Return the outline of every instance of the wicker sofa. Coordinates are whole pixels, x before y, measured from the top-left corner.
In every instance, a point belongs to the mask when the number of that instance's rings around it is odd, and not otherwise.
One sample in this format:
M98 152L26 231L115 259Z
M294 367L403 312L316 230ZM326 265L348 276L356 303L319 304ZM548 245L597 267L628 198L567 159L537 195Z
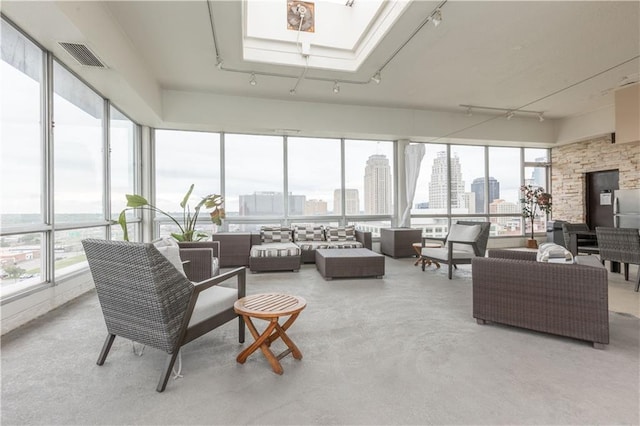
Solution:
M302 263L315 263L317 249L363 248L372 249L372 232L356 230L353 226L336 227L316 225L295 225L291 228L285 227L263 227L259 233L253 233L249 261L250 271L255 272L285 270L298 270Z
M609 343L608 280L607 272L595 256L576 256L576 264L561 264L536 262L536 252L530 251L504 250L493 249L488 251L488 257L473 258L472 267L473 299L473 316L481 324L488 322L495 322L553 334L575 338L592 342L594 347L600 349Z

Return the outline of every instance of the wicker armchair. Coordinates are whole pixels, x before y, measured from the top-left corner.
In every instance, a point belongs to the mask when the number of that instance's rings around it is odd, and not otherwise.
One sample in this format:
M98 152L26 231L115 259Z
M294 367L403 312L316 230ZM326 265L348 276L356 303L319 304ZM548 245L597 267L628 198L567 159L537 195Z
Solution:
M429 261L448 264L448 278L452 280L452 269L457 268L457 264L471 264L473 258L485 255L486 248L488 241L491 223L487 222L459 221L451 227L451 229L443 247L435 248L424 248L424 238L421 253L422 270L425 271L425 266ZM479 225L479 230L470 227Z
M638 229L633 228L596 227L596 231L600 250L600 256L603 261L608 260L614 262L620 262L624 264L625 280L629 280L629 264L633 264L640 265L640 233ZM638 292L640 288L640 266L639 268L636 280L635 291Z
M237 299L245 296L245 286L246 272L244 266L197 283L192 283L183 275L150 243L138 243L92 239L86 239L82 241L103 313L108 334L96 364L103 365L116 335L168 352L168 357L164 371L161 375L156 389L159 393L164 390L180 349L184 345L235 318L239 318L239 341L244 343L244 321L234 312L233 305ZM218 285L233 277L237 278L237 289L223 287Z
M567 264L536 262L536 251L526 251L490 249L486 258L478 257L473 260L472 276L473 296L473 316L479 323L494 322L593 342L595 348L601 349L609 342L608 273L595 256L576 256L575 261L579 264Z

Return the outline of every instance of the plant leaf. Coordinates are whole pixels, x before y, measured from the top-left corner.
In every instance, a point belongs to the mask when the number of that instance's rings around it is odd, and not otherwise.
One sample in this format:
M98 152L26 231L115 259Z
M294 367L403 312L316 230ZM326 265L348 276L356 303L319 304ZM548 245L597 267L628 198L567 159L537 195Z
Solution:
M119 223L123 231L123 238L125 241L129 241L128 236L127 224L126 217L126 212L127 208L121 211L121 212L118 219L118 223Z
M187 204L190 197L194 188L194 185L196 184L191 184L190 188L189 189L185 195L181 203L180 202L180 206L184 209Z
M137 208L138 207L142 207L146 205L149 205L148 201L143 197L139 195L131 194L126 194L127 202L127 207Z

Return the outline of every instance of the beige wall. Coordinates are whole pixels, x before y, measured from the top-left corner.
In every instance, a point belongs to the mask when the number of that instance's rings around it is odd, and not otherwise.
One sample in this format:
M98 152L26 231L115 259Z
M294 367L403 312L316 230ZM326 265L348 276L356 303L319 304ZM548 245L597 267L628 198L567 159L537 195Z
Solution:
M586 222L586 211L584 203L585 179L585 173L599 171L619 169L619 189L629 189L640 188L640 142L617 144L611 144L611 136L607 136L553 148L551 152L552 170L553 219L574 222Z

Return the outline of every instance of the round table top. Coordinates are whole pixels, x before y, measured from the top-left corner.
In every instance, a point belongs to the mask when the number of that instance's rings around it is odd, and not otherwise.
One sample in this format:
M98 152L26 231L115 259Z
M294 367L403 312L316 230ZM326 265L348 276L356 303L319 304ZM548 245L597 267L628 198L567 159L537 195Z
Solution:
M234 304L234 309L236 313L253 317L262 318L271 318L289 315L299 312L306 307L306 302L304 298L290 295L275 293L265 293L247 296L237 300Z

